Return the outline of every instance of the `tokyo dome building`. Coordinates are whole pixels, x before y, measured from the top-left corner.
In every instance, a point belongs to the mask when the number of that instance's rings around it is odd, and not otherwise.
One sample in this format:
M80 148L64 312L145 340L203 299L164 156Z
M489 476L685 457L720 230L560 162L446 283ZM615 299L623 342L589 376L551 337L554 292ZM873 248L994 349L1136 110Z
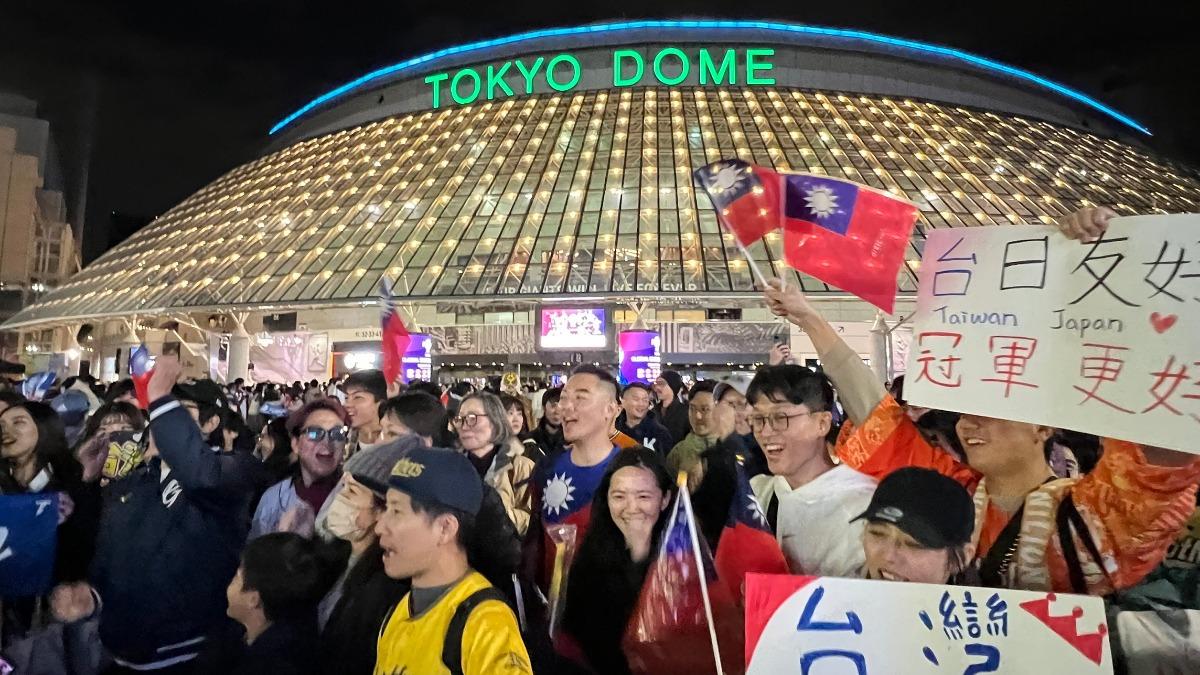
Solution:
M1098 100L1032 73L952 48L857 31L758 21L629 21L538 31L441 49L364 75L310 101L275 124L265 153L208 184L5 324L47 353L61 351L86 324L93 349L104 352L149 330L200 331L253 334L378 330L377 287L385 275L418 328L442 335L458 326L480 326L465 352L439 346L463 359L522 353L530 364L546 361L535 323L539 307L605 306L617 326L639 319L663 327L666 355L702 353L681 343L681 327L717 320L767 324L748 263L691 177L697 167L733 156L775 169L840 176L909 198L922 210L899 279L901 309L911 305L925 234L929 229L1048 222L1085 205L1108 205L1125 214L1200 210L1200 179L1194 170L1158 156L1142 145L1150 130ZM790 270L781 261L779 237L771 235L748 250L761 268L789 278L847 322L871 320L875 312L836 288ZM484 345L485 329L510 336ZM735 362L728 344L711 353ZM765 340L770 328L748 334Z

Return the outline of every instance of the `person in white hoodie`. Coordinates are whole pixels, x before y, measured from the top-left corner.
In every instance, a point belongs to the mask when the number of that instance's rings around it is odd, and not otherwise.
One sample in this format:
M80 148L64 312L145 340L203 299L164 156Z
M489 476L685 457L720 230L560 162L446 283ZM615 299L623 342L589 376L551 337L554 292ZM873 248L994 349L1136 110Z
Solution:
M822 374L796 364L761 367L746 392L752 408L749 420L772 475L755 476L750 483L794 574L848 577L860 577L865 563L862 520L851 522L866 510L876 486L875 479L833 461L825 443L833 422L833 391L828 379Z

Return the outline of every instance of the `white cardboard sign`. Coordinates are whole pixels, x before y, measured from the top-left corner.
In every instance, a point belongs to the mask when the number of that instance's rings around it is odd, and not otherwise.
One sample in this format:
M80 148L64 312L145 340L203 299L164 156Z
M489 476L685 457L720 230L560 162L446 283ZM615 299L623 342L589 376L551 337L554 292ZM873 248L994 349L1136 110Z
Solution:
M944 229L927 233L905 385L905 396L913 405L1041 424L1200 454L1200 277L1200 214L1114 218L1103 238L1091 243L1071 241L1049 226L1012 226Z
M933 674L974 675L986 673L1088 675L1114 672L1102 598L1009 590L836 578L752 574L747 577L746 619L748 674L849 675Z

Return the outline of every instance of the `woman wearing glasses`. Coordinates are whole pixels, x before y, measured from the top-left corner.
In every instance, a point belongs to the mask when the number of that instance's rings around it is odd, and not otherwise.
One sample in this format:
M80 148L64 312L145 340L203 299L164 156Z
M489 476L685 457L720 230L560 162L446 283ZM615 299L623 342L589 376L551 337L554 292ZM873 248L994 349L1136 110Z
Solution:
M530 479L535 466L534 461L524 455L523 443L512 433L503 404L499 398L493 394L482 392L469 395L463 399L451 423L459 439L459 445L484 481L497 491L519 536L523 537L529 525L531 509Z
M846 466L834 463L826 445L826 438L832 424L833 394L831 385L824 375L795 364L761 367L749 387L746 396L752 407L749 420L756 439L764 452L771 475L755 476L750 482L794 574L852 577L860 576L865 559L862 546L864 521L850 522L866 510L876 486L875 480Z
M349 432L344 408L335 399L325 398L309 403L288 418L287 428L293 439L292 445L298 459L291 475L268 489L259 501L250 530L250 539L276 531L286 514L291 522L303 515L302 520L311 519L318 513L338 483L341 476L341 463Z

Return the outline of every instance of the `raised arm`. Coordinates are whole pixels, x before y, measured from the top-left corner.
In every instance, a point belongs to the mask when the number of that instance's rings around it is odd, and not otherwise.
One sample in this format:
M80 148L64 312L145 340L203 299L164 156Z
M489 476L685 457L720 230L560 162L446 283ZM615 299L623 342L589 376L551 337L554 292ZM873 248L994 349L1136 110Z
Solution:
M824 370L838 391L839 398L850 419L856 424L862 425L883 399L886 393L883 385L867 365L841 338L836 331L795 285L785 287L777 280L772 280L764 291L768 306L773 313L800 327L809 337L821 361Z

